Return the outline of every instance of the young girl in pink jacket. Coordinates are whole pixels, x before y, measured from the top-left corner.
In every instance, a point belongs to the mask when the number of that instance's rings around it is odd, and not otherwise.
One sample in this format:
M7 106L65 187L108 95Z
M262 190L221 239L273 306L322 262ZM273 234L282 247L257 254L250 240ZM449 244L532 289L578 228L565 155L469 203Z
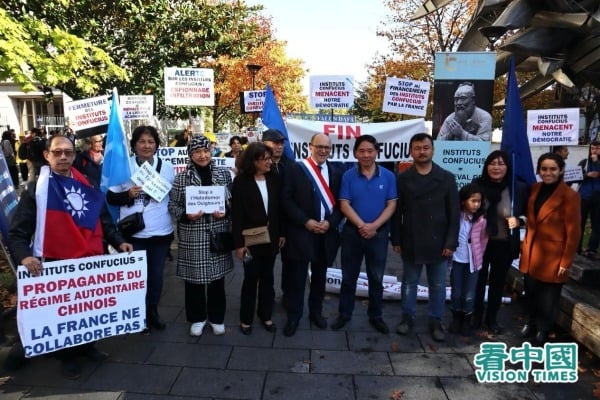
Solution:
M465 336L470 335L471 317L474 305L474 297L479 271L482 266L484 253L488 239L486 231L486 219L482 208L483 198L483 192L481 188L472 183L460 188L459 195L461 208L459 240L457 248L453 255L451 273L451 307L453 319L449 329L450 333L460 333Z

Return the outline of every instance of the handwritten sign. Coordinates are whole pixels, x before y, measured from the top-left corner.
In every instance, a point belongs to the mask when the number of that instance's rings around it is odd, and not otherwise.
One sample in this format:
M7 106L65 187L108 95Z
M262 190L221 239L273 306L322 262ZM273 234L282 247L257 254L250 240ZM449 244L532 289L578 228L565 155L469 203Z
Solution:
M38 276L31 275L23 265L18 266L18 291L17 316L18 328L26 357L32 357L122 334L139 332L144 328L146 284L147 274L145 251L135 251L130 254L122 253L50 262L44 262L42 274Z
M146 160L131 178L135 184L142 187L143 191L156 201L161 202L164 197L168 194L172 186L170 182L164 179Z
M564 179L565 182L570 182L581 181L584 179L582 169L579 165L574 167L567 167L565 168Z
M195 214L201 211L207 213L219 212L224 213L225 211L225 186L188 186L186 189L186 214Z

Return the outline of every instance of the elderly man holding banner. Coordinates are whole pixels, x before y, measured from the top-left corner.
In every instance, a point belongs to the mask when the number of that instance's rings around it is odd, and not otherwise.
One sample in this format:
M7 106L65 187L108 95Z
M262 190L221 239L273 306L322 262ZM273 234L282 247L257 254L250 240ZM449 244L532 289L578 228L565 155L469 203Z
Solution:
M43 261L51 261L99 255L104 253L103 239L121 252L132 252L133 246L126 242L115 226L105 205L103 194L93 188L83 175L72 167L75 156L74 143L65 136L56 135L48 139L44 157L50 165L42 167L37 183L30 183L22 195L8 233L8 243L13 257L34 276L43 275ZM108 355L96 349L91 342L59 351L55 353L62 363L63 376L76 380L81 374L81 367L75 358L82 356L98 361L106 359ZM88 203L78 204L72 193L77 193Z

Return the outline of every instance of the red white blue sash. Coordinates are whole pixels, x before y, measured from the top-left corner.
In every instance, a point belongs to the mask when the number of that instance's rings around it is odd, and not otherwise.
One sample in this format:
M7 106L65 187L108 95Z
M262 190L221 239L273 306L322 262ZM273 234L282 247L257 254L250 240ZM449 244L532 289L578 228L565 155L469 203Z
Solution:
M321 203L324 207L326 216L331 215L335 203L335 199L329 187L322 174L320 169L310 157L300 161L300 164L312 183L316 190L316 192L319 196Z

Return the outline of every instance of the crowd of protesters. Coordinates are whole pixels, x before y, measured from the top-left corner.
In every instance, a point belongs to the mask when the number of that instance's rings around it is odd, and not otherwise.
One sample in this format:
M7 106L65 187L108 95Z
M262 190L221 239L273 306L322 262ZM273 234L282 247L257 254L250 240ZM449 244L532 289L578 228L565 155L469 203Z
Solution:
M144 229L124 239L110 222L102 219L105 236L122 251L146 250L148 263L148 284L145 334L168 327L159 313L164 267L176 228L178 236L177 276L184 281L185 310L191 336L201 336L207 322L215 335L225 335L226 294L225 277L233 268L233 256L243 263L244 276L240 297L239 331L251 336L255 312L264 330L277 331L271 316L276 294L273 269L279 252L282 260L281 288L288 319L282 333L287 337L295 334L303 314L308 266L312 271L308 304L308 319L320 330L329 325L322 311L326 271L341 248L342 279L337 317L330 327L338 331L351 322L358 276L364 259L369 286L368 319L373 328L384 335L390 332L383 313L383 279L389 242L401 257L403 266L401 297L403 315L396 328L397 334L411 334L416 318L417 285L424 265L429 287L428 328L434 341L446 340L445 316L446 282L450 276L452 321L449 332L470 336L472 328L485 327L492 336L504 333L498 318L508 268L521 251L521 269L525 277L528 316L520 335L541 345L548 340L562 289L577 250L593 258L599 242L600 142L591 143L589 157L580 164L584 172L579 195L562 181L566 163L558 154L543 154L536 165L541 181L531 186L513 181L511 158L502 151L493 151L485 161L481 175L459 191L454 176L433 161L434 141L427 133L415 134L408 143L414 165L397 175L375 162L379 144L374 136L364 135L357 139L352 152L358 164L350 170L328 160L332 145L328 136L316 133L310 140L310 154L305 160L289 160L283 153L286 137L273 128L264 132L261 141L243 147L241 137L233 136L229 143L232 150L222 155L236 159L235 170L215 166L210 160L216 156L214 143L207 137L186 132L175 145L188 147L188 165L176 176L173 165L156 155L161 142L156 128L141 125L132 133L130 165L134 171L146 162L173 186L169 196L157 203L132 181L108 190L107 203L120 206L120 219L141 210L147 223ZM28 178L34 185L43 165L46 164L97 189L103 162L101 135L85 139L85 148L77 154L71 140L46 138L36 132L27 141ZM14 218L10 227L9 246L16 248L17 261L38 274L44 255L32 253L28 243L36 229L35 219ZM186 211L185 193L188 186L225 186L225 210L210 213ZM76 379L81 371L74 357L80 355L101 359L105 356L90 348L63 357L63 374ZM11 175L18 174L14 132L3 135L2 147ZM585 251L579 238L588 215L592 221L592 235ZM30 188L18 206L31 214L37 208ZM33 142L44 141L40 156L35 156ZM520 245L519 230L527 226L524 244ZM215 237L228 246L215 245Z

